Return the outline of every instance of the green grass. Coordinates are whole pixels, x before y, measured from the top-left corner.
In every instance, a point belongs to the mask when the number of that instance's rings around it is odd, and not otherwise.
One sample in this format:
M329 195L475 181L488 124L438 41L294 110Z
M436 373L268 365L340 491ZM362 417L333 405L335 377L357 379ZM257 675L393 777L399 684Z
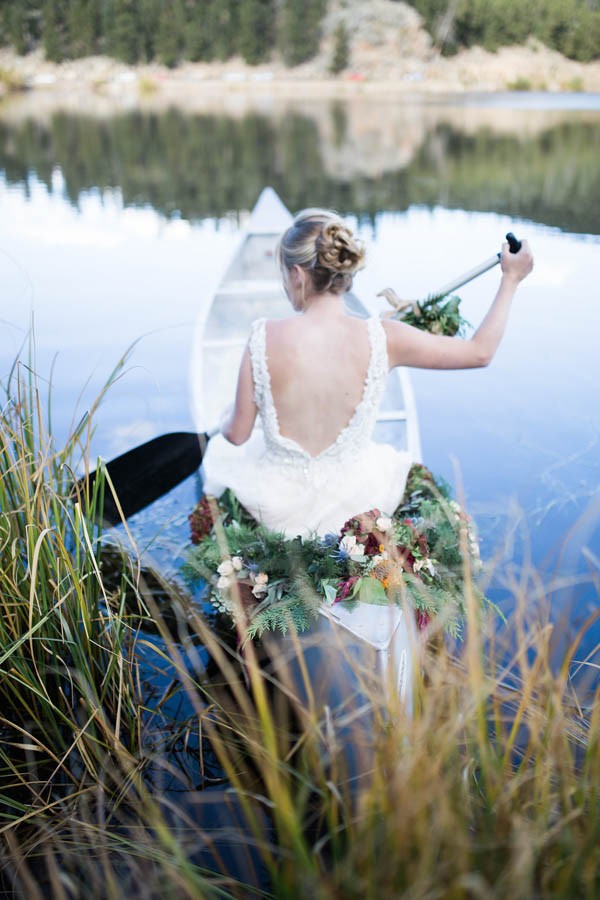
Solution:
M356 660L351 664L370 714L360 717L319 696L324 673L310 670L309 637L239 646L234 633L221 633L175 585L153 591L139 561L111 547L94 521L106 487L98 478L94 494L70 501L71 469L89 444L90 419L76 429L64 448L55 449L36 379L22 363L13 371L0 414L0 701L0 858L6 883L26 897L276 898L485 897L594 898L600 891L600 709L596 682L576 695L571 678L588 625L571 642L559 665L552 661L553 629L537 574L531 571L509 584L518 610L504 628L480 621L470 596L466 643L454 651L432 633L428 646L416 647L415 713L407 718L393 688ZM223 846L237 834L242 863L234 873ZM342 664L345 649L332 647L327 657Z

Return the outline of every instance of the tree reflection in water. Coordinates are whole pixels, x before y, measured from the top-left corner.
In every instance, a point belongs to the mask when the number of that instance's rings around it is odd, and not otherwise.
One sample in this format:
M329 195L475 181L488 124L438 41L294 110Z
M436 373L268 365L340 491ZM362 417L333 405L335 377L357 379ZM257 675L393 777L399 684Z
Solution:
M237 115L187 113L173 108L161 113L134 111L103 118L57 111L45 121L28 118L13 122L0 120L0 166L9 184L25 184L32 172L50 188L53 169L61 167L66 196L76 205L83 191L119 188L125 205L150 205L162 214L196 220L250 210L265 183L273 185L291 210L318 203L369 220L382 210L402 211L414 204L503 213L530 219L573 232L594 233L600 220L600 116L572 114L540 121L531 129L532 112L511 111L515 124L510 130L494 128L489 116L480 120L450 114L417 116L384 105L371 111L371 118L361 117L351 105L339 101L308 110L291 109L271 115L254 112ZM383 119L386 110L397 115L391 126Z

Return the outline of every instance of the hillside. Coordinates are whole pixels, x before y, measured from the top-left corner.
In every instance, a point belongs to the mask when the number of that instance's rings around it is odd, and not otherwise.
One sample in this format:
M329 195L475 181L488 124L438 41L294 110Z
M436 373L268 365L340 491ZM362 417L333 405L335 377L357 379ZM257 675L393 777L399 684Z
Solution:
M287 66L276 52L268 62L251 67L238 56L223 62L186 62L172 68L156 63L129 65L108 57L96 56L59 63L48 62L41 48L22 57L7 48L0 50L0 89L6 93L11 86L67 95L72 100L91 93L130 101L136 97L146 102L177 101L185 103L187 98L215 92L291 95L308 97L335 96L382 91L452 93L471 91L529 90L600 92L600 61L585 63L570 60L531 38L525 46L504 47L493 53L474 46L447 58L434 47L418 13L409 5L389 0L372 0L368 5L358 0L332 1L323 23L319 53L309 61L294 67ZM335 33L342 22L348 33L347 65L337 76L330 73L335 50Z

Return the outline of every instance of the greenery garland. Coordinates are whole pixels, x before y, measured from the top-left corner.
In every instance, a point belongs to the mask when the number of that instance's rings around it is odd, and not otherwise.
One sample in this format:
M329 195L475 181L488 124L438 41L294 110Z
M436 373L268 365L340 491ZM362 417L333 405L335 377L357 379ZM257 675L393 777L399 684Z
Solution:
M306 630L316 618L321 604L368 602L376 605L407 602L414 608L418 626L424 629L434 617L439 618L447 634L458 636L465 611L464 578L480 569L478 543L473 523L450 496L447 485L437 479L423 465L412 465L403 499L391 516L374 509L350 518L339 534L290 539L259 524L241 505L229 489L219 499L204 497L189 517L193 544L184 570L190 582L204 581L207 598L215 608L246 629L249 638L259 637L266 631ZM480 602L484 596L474 587ZM461 549L468 548L466 560Z
M417 328L434 334L450 336L464 336L470 324L460 313L461 298L456 295L431 295L424 300L416 301L402 300L392 288L385 288L377 296L383 296L393 308L393 312L388 313L389 317L396 319Z

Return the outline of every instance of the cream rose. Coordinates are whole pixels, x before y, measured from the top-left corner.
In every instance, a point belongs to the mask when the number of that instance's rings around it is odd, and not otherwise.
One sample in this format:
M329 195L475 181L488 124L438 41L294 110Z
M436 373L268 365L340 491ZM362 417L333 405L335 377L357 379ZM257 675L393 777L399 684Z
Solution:
M436 571L434 566L429 559L423 559L415 561L414 566L414 571L419 573L422 569L426 571L433 577Z
M217 567L217 571L219 575L224 576L229 576L233 574L234 570L234 566L232 560L226 559Z
M385 533L391 530L393 525L392 519L388 516L383 515L377 518L376 523L376 528L380 531Z
M254 578L254 586L252 590L253 595L258 598L266 594L268 590L267 586L268 580L268 575L262 572L257 574Z
M352 561L360 562L360 561L364 560L364 549L362 545L358 543L356 537L353 535L346 535L341 540L339 544L340 549L347 553Z

